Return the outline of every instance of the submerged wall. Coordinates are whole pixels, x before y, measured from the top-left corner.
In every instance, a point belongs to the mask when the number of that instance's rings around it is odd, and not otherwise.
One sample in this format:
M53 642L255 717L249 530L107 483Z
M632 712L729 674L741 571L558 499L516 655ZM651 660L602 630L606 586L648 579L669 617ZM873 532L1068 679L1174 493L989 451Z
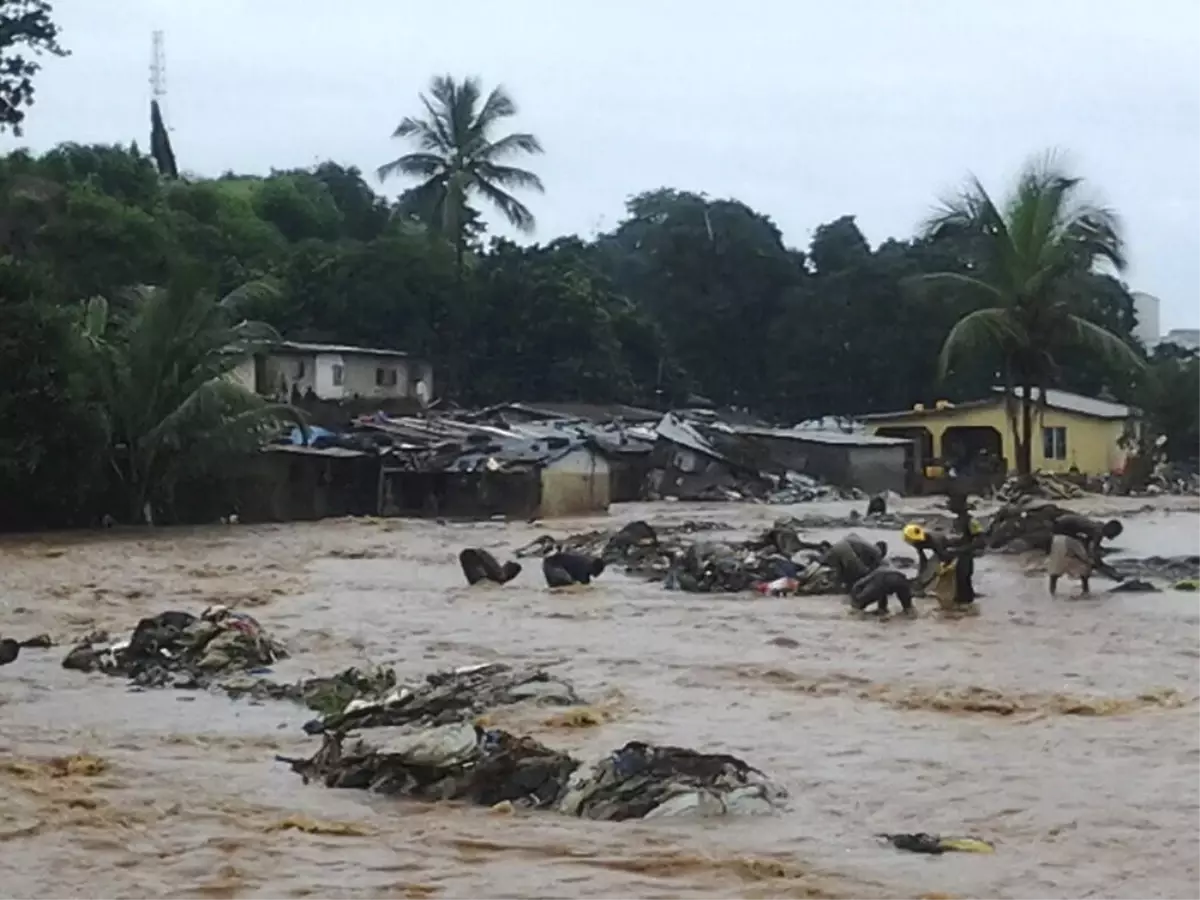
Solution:
M540 515L546 518L588 514L607 511L610 501L610 468L607 460L588 448L580 448L551 463L542 470Z

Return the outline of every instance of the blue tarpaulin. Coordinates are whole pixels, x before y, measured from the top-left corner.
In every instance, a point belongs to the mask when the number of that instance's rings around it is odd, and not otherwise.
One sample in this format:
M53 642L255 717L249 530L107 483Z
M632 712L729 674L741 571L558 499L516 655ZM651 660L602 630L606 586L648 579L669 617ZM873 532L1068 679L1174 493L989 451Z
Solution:
M318 426L310 426L307 445L312 446L316 440L321 437L333 437L335 433ZM294 427L291 433L290 440L292 444L299 445L305 445L303 433L299 427Z

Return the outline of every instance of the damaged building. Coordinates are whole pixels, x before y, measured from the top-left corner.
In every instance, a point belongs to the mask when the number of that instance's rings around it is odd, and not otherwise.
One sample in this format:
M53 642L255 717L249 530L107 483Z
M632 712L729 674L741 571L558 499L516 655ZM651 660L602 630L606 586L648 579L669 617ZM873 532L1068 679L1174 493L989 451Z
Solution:
M732 424L723 420L703 421L668 412L658 424L652 490L658 496L685 499L734 499L771 496L779 503L820 497L819 485L830 485L848 492L876 493L890 490L902 493L905 485L905 461L911 442L900 438L870 436L862 433L798 428L779 428L758 424Z

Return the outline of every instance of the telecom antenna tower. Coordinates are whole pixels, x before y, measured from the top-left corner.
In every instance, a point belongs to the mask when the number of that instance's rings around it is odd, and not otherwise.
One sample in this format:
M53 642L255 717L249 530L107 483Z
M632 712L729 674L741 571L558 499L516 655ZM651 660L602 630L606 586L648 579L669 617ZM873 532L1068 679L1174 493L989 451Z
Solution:
M157 102L160 112L165 124L168 118L166 112L166 67L164 45L164 32L156 29L152 34L152 55L150 67L150 82L152 93L152 99Z

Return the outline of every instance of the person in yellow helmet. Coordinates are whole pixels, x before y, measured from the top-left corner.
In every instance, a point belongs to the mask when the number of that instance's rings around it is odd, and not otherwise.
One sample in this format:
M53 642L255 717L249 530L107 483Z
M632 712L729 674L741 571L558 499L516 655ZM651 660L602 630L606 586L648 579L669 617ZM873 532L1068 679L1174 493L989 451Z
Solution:
M952 537L929 531L914 522L906 525L902 532L904 541L918 551L919 569L923 571L928 564L931 557L944 565L952 565L954 573L954 592L953 601L955 605L966 606L974 603L976 598L973 580L975 555L981 548L982 530L977 522L971 521L966 525L968 534Z

